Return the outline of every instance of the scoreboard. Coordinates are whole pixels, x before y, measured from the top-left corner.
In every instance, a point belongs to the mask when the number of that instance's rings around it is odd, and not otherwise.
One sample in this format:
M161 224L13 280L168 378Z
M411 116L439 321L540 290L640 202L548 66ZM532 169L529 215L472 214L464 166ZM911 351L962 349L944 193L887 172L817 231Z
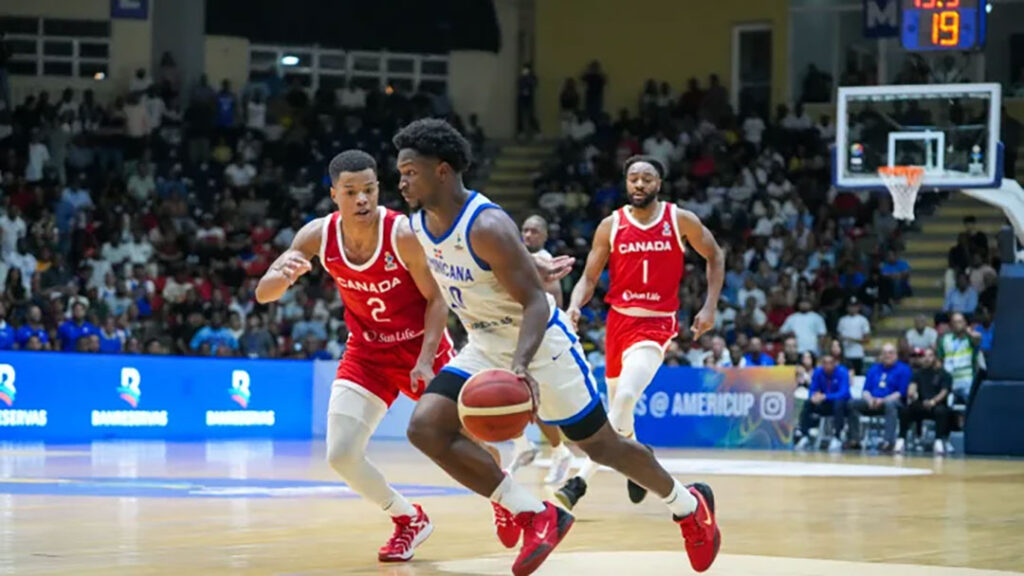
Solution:
M985 35L985 21L988 0L901 0L901 45L908 50L952 50L963 51L983 46Z

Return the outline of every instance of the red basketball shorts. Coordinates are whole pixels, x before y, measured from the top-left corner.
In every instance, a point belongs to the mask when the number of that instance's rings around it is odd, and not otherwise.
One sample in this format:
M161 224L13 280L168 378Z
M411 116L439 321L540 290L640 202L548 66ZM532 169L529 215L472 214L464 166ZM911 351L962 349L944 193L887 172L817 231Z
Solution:
M393 346L387 347L373 347L359 346L353 337L338 366L335 380L345 380L356 384L382 399L390 407L400 392L415 400L419 399L428 382L422 383L416 392L411 391L410 373L414 367L422 344L422 337ZM439 345L433 366L434 374L438 373L456 354L453 345L446 331Z
M623 314L612 308L608 313L606 325L606 344L605 348L606 366L605 375L607 379L618 378L622 372L622 357L634 347L645 345L655 346L664 352L671 340L676 337L678 328L675 316L638 317Z

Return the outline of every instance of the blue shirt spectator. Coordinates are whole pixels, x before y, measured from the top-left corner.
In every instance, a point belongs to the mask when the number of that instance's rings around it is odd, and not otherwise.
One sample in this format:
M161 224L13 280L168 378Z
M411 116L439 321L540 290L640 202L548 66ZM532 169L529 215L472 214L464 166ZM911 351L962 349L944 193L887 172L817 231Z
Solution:
M23 346L32 336L37 336L42 344L49 344L49 336L47 331L41 326L34 327L29 324L25 324L18 329L16 333L16 341L19 346Z
M980 323L979 323L974 326L974 330L981 335L981 340L979 345L979 349L984 352L987 352L991 350L994 327L994 323L990 323L987 327Z
M89 322L83 318L77 320L73 319L63 322L58 329L58 334L61 344L62 351L76 351L77 342L80 338L99 334L99 330L96 326Z
M957 275L956 287L950 290L945 298L944 311L951 313L973 314L977 307L978 303L978 295L974 288L969 284L967 275L962 273Z
M757 354L749 353L744 356L747 367L752 367L759 366L764 367L776 365L775 361L767 354L761 352Z
M901 397L906 397L912 373L908 365L898 360L888 366L882 362L876 363L868 370L865 381L864 392L875 398L884 398L898 391Z
M809 394L812 395L818 392L825 394L826 400L847 400L851 397L849 372L846 367L836 364L829 375L822 366L817 368L813 372L809 389Z
M220 312L213 312L210 326L205 326L197 331L189 343L192 350L199 350L204 343L209 343L210 347L210 354L217 355L217 349L221 346L225 346L233 350L237 350L239 346L237 340L229 329L223 325L223 318Z
M0 350L10 350L14 348L15 342L15 332L12 326L7 323L6 320L0 319Z
M224 128L228 128L233 126L235 122L235 117L236 99L234 95L230 90L230 83L225 79L222 84L222 90L217 94L216 105L216 126Z
M115 354L123 351L125 336L123 331L117 329L114 324L114 317L108 316L103 328L99 334L99 352Z

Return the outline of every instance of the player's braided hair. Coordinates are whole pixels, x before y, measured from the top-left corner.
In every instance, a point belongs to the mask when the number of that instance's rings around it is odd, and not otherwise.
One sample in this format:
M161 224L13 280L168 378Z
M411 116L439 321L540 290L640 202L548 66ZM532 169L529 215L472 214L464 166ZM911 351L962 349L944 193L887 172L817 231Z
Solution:
M410 149L421 155L434 157L448 164L458 173L464 172L469 166L472 161L471 145L457 130L444 120L432 118L425 118L410 123L397 133L393 138L393 143L397 150Z
M635 155L626 160L623 167L623 172L627 173L632 165L643 162L652 165L658 174L659 178L664 178L666 171L666 169L662 161L655 157L647 155Z
M361 150L353 149L342 151L331 160L329 167L329 174L332 183L336 182L339 175L343 172L358 172L368 169L370 169L377 173L377 164L373 156Z

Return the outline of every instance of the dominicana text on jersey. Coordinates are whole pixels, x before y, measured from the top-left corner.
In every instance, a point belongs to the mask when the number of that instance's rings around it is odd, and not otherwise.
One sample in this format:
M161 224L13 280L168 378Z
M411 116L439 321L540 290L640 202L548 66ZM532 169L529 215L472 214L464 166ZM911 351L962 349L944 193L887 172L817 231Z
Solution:
M410 220L415 235L424 248L431 271L451 310L455 312L466 329L470 342L477 344L480 348L496 355L511 355L516 344L523 313L522 306L512 298L496 278L488 265L476 256L469 241L469 230L480 213L488 209L501 209L482 194L473 191L450 228L440 236L435 236L427 230L424 211L414 214ZM554 310L554 299L548 295L549 307Z

